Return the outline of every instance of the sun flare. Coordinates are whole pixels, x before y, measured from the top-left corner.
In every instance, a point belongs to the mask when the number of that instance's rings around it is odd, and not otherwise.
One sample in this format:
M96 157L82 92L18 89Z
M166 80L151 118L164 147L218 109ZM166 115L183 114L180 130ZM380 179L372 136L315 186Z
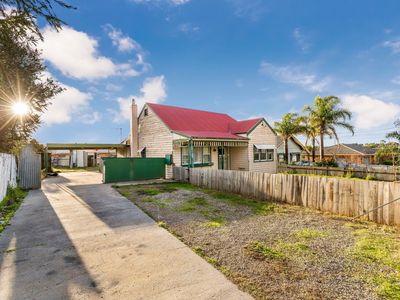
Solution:
M16 102L12 105L12 110L14 114L19 116L23 116L27 114L29 110L29 107L26 102L20 101Z

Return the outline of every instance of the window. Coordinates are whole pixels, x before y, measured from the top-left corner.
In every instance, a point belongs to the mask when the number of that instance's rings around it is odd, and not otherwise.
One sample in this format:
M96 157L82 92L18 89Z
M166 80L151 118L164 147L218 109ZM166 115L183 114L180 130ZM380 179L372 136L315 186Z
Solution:
M144 110L144 116L148 116L148 110L146 107Z
M193 163L196 164L207 164L211 163L211 148L207 146L205 147L194 147L193 150ZM189 159L188 148L189 147L185 146L181 148L181 165L188 165L189 163Z
M188 147L186 146L187 147L182 147L181 150L181 165L188 165L189 161L188 152Z
M202 162L202 148L200 147L194 147L193 150L193 162L196 164L201 164Z
M272 149L267 149L267 161L273 161L274 159L274 150Z
M144 147L145 148L141 149L140 153L142 158L146 158L146 148Z
M211 148L209 147L203 147L203 163L210 163L211 161Z
M274 161L274 151L275 150L266 148L267 147L263 145L253 146L253 150L254 156L253 154L254 162Z

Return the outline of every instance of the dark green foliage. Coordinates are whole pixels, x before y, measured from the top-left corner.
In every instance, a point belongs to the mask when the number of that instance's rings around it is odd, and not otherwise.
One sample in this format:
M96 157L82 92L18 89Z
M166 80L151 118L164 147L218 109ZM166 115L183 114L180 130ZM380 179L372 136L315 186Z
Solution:
M59 29L62 23L54 14L52 5L56 3L64 7L71 7L60 0L0 0L0 108L0 152L17 152L21 145L30 139L31 135L38 127L40 123L40 116L45 110L53 97L62 91L60 87L53 79L46 76L46 69L41 58L41 53L36 47L41 38L37 23L37 18L42 17L53 27ZM22 117L17 117L12 111L12 105L16 102L25 102L29 107L29 112Z
M65 8L74 9L74 7L66 2L61 0L0 0L0 27L4 30L12 30L16 31L21 35L34 34L41 38L42 38L39 28L37 24L39 18L43 18L52 28L60 29L64 22L57 17L53 9L54 4Z
M331 159L332 160L325 160L318 162L316 162L316 166L321 167L338 167L338 163L335 160Z

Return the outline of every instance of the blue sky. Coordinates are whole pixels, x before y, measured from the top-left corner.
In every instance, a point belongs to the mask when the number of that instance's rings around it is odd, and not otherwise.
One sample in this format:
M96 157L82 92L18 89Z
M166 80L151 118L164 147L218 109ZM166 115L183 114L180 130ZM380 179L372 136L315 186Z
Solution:
M342 98L344 106L353 112L353 123L356 127L356 136L340 131L342 142L379 142L393 127L393 121L400 116L400 20L398 16L400 1L381 1L247 0L118 0L102 1L70 1L78 10L56 9L58 16L68 24L60 33L42 25L45 41L40 46L50 74L65 87L65 91L56 98L43 118L44 123L35 135L41 143L56 142L119 142L120 134L118 128L122 128L124 137L129 132L129 101L134 96L140 105L147 101L228 113L239 120L263 115L271 124L287 112L300 112L305 104L311 104L316 95L336 95Z

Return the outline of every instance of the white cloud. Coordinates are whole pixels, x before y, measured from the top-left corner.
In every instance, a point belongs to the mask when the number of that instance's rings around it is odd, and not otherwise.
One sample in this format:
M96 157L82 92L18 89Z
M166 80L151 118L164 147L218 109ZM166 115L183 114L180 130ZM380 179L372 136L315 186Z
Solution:
M293 37L299 47L300 47L303 52L307 52L311 45L308 36L306 36L300 28L295 28L293 32Z
M117 92L122 90L123 86L111 83L107 83L105 87L105 89L109 92Z
M384 42L383 45L383 46L391 49L394 54L400 53L400 40L396 39L398 40L389 40Z
M121 52L130 52L133 50L141 51L141 47L140 44L130 37L128 36L123 35L123 33L119 30L115 28L112 25L108 24L104 26L105 30L112 41L112 44Z
M393 124L395 119L400 116L400 105L390 102L386 102L377 98L370 97L372 96L352 94L354 95L346 95L342 96L343 106L348 109L354 114L353 119L355 120L355 124L356 128L361 129L365 129L376 128L383 125Z
M110 58L103 56L98 53L98 41L84 32L77 31L70 27L64 25L63 29L58 32L52 28L46 27L42 30L44 38L44 42L38 47L43 49L43 57L58 69L65 75L79 79L86 79L90 80L102 78L106 78L112 76L136 76L142 73L134 69L131 63L116 64Z
M260 68L261 73L271 77L276 80L286 83L292 84L300 86L305 89L315 92L320 92L324 90L330 82L332 80L328 77L321 78L315 74L309 73L304 71L302 67L298 66L276 66L270 63L266 62L262 62Z
M119 106L119 111L114 110L110 110L111 113L114 114L114 122L122 122L130 119L130 105L133 98L134 98L138 106L138 110L140 111L146 102L153 103L159 103L164 102L167 96L166 89L165 78L162 74L161 76L146 78L143 83L139 95L131 95L127 97L121 97L116 100Z
M239 88L243 88L244 86L244 81L241 79L236 79L235 82L236 87Z
M195 33L199 31L200 30L199 26L196 26L189 23L184 23L179 26L179 31L183 32L184 33Z
M394 78L390 81L394 84L399 85L400 85L400 76L398 76Z
M183 5L189 2L191 0L130 0L133 2L139 4L158 4L165 3L177 6L182 5Z
M88 109L89 107L89 103L92 97L90 94L82 92L74 87L63 84L60 84L65 90L56 96L51 102L52 102L48 107L47 111L43 114L41 119L47 125L68 123L71 121L74 115L79 115L79 113Z
M263 14L267 12L265 5L262 0L225 0L232 5L234 12L234 14L238 17L242 18L246 18L252 21L257 21Z
M91 125L96 123L100 121L102 118L101 114L100 113L95 111L96 112L88 113L84 114L80 116L80 119L82 123Z

